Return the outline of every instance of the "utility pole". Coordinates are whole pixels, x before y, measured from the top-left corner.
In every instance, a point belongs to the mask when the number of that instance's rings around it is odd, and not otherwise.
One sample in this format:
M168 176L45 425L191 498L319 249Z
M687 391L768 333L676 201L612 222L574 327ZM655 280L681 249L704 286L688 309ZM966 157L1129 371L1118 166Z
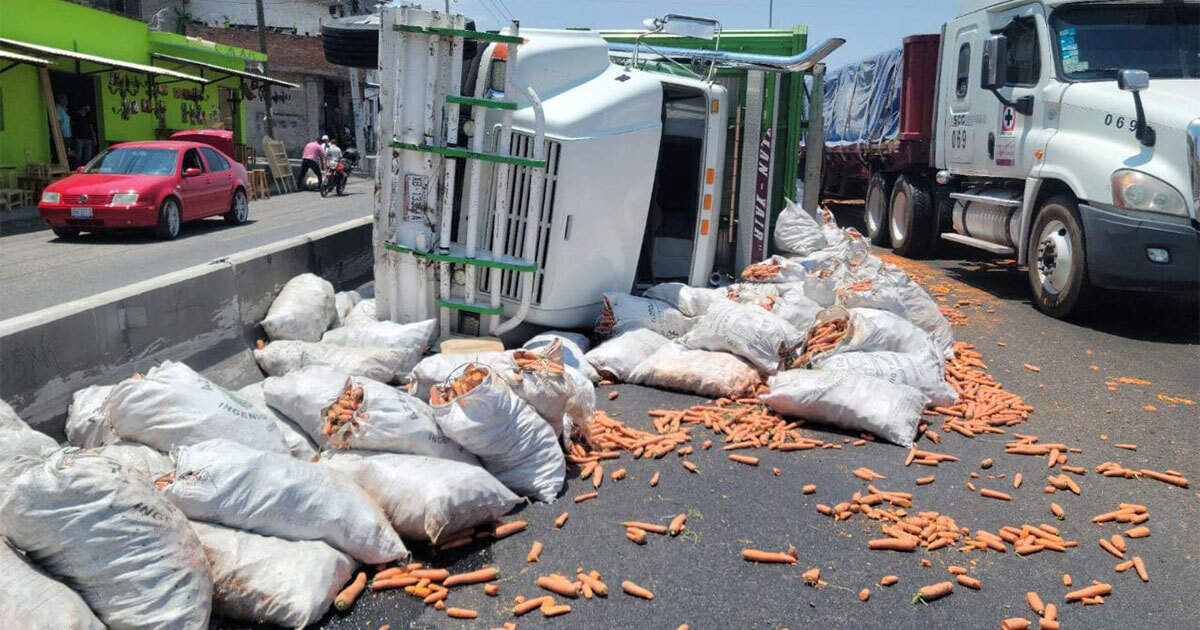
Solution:
M263 0L256 0L257 25L260 53L267 54L267 43L265 26L264 7ZM274 130L272 110L271 87L269 84L264 84L262 90L262 95L266 116L267 136L274 139ZM262 65L264 74L267 74L267 63L265 60Z

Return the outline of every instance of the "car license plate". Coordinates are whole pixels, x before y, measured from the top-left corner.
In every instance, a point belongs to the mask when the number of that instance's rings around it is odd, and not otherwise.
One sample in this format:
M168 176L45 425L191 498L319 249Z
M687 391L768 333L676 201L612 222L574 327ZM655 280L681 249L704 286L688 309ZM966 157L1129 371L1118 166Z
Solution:
M71 218L76 219L91 219L93 216L93 210L89 207L71 207Z

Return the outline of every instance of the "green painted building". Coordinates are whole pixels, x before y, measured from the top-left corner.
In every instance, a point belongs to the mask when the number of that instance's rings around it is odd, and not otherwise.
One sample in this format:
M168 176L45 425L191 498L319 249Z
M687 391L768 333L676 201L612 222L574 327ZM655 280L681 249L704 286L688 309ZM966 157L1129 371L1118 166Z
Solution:
M266 61L265 54L176 34L149 30L143 22L61 0L17 0L0 2L0 164L24 169L26 162L49 163L57 161L51 115L58 113L57 102L48 106L47 101L65 99L73 139L95 135L93 153L116 142L165 138L175 131L200 128L232 129L235 143L244 143L243 99L257 97L255 89L264 82L290 86L247 71L246 64ZM79 162L74 139L63 143L73 163ZM4 52L31 57L49 64L16 61Z

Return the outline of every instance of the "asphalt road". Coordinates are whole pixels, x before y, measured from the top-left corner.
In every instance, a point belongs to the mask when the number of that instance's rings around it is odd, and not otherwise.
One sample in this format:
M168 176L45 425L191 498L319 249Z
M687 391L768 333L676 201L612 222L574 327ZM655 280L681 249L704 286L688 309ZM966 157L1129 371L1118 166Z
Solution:
M219 216L185 224L177 241L157 241L149 231L85 234L73 242L56 238L48 228L14 234L0 228L0 319L9 318L200 264L238 252L268 244L371 214L373 182L357 178L349 184L346 196L322 198L315 192L301 192L251 202L249 222L240 226L228 226Z
M605 480L598 499L575 505L570 498L592 489L571 467L564 495L554 505L531 504L506 518L528 520L529 529L503 540L435 555L417 546L415 557L458 573L488 565L500 568L500 596L491 599L477 586L454 588L447 605L479 610L478 620L456 621L401 592L366 593L349 615L328 614L319 626L330 629L489 628L514 620L523 628L675 628L686 622L692 629L851 628L996 628L1007 617L1035 618L1024 602L1028 590L1058 605L1063 628L1192 628L1200 613L1196 589L1200 493L1149 480L1104 478L1092 470L1108 459L1132 468L1175 469L1200 482L1197 460L1199 407L1186 403L1200 398L1197 309L1194 300L1105 295L1080 321L1064 322L1044 317L1027 304L1023 274L1002 264L950 258L911 265L912 271L963 312L969 322L954 329L958 338L976 344L994 376L1036 408L1029 421L1013 430L1080 447L1069 463L1085 467L1081 495L1044 493L1045 458L1004 454L1005 436L964 437L947 432L938 447L923 441L921 446L960 457L939 467L904 466L906 449L881 443L788 453L760 450L761 466L753 468L731 462L717 448L692 455L700 474L685 472L675 455L652 461L623 458L604 467L628 469L624 481ZM879 488L914 493L912 512L934 510L953 517L959 526L995 532L1006 525L1051 523L1079 545L1064 554L963 553L951 548L909 554L866 550L866 539L879 537L879 524L859 516L839 523L815 513L815 504L843 502L867 486L850 472L863 465L885 476ZM600 571L612 591L606 599L571 601L572 613L548 620L536 612L516 620L510 613L514 595L541 596L535 579L552 571L572 576L577 566ZM1133 572L1115 573L1115 560L1096 543L1127 526L1092 524L1093 515L1116 509L1121 501L1149 506L1151 537L1129 541L1130 554L1144 558L1151 582L1144 585ZM651 431L647 410L655 408L684 408L702 399L635 386L600 388L598 406L633 426ZM688 534L675 538L654 536L642 548L627 541L619 521L632 519L665 523L678 512L688 512ZM958 586L951 597L925 605L910 602L919 586L952 579L947 566L963 565L984 584L978 592ZM1064 603L1064 572L1080 587L1095 579L1111 583L1115 590L1100 607ZM740 558L743 547L784 550L791 544L799 550L799 562L793 566L749 564ZM988 499L965 489L972 470L982 475L974 483L1013 494L1012 503ZM656 593L651 602L620 593L621 580L632 580ZM825 441L843 441L843 434L811 423L803 431ZM824 588L805 586L800 573L819 566ZM524 562L534 540L545 543L539 564ZM1055 521L1047 507L1054 500L1066 509L1065 521ZM564 509L571 514L565 528L556 531L552 522ZM914 478L933 473L937 479L932 485L916 487ZM900 577L897 586L881 587L878 580L889 573ZM1010 480L1019 472L1027 481L1014 491ZM1115 443L1137 443L1138 451L1117 450ZM817 493L803 496L800 487L816 483ZM661 471L661 483L651 489L647 479ZM979 461L993 457L995 467L982 471ZM871 590L869 602L857 598L863 587ZM1122 377L1149 381L1139 385L1117 381Z

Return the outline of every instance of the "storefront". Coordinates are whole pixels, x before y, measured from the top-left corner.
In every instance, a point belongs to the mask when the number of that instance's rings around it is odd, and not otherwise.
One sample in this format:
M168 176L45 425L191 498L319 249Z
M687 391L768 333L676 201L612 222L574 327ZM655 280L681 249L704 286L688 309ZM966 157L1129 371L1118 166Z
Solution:
M122 141L162 139L179 130L218 127L231 130L240 153L245 141L244 101L258 98L258 89L264 82L287 89L296 86L247 71L247 64L257 64L267 59L262 53L171 33L148 30L146 23L60 0L0 2L0 50L36 61L0 59L0 163L24 173L35 165L51 165L55 172L78 164L109 145Z

